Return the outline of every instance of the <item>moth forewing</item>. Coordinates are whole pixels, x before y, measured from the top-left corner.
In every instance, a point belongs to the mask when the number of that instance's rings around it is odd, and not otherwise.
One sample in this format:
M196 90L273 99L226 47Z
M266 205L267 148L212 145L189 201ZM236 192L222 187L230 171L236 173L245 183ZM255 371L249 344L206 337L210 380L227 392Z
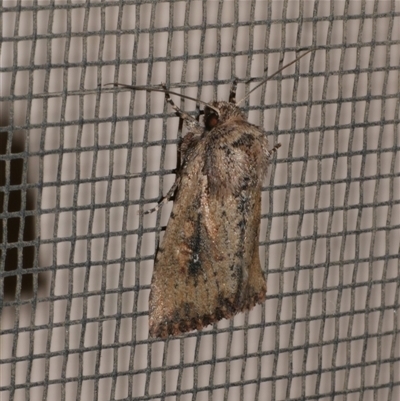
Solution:
M265 300L266 290L266 281L260 265L258 249L261 206L261 185L270 157L267 138L262 130L246 121L244 114L235 104L226 102L211 102L205 111L205 127L190 120L190 132L184 137L180 146L181 165L177 173L174 204L162 243L157 252L151 287L149 307L151 337L164 337L202 328L223 318L228 318ZM167 100L172 103L168 95Z

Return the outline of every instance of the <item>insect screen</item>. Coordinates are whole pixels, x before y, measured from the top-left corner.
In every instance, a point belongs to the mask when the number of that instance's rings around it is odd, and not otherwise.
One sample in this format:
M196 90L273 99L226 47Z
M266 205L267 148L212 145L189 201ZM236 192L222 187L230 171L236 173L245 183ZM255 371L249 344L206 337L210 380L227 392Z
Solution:
M90 1L2 0L1 7L0 167L1 227L0 316L0 399L5 400L385 400L400 399L400 359L399 326L400 167L399 152L400 1ZM168 340L148 338L148 299L156 249L167 224L172 201L153 213L145 214L174 184L178 142L187 131L160 92L130 91L105 84L116 82L156 88L163 82L169 89L204 101L227 100L234 76L239 80L237 98L241 99L258 83L303 53L298 49L315 49L253 92L241 105L250 122L264 130L271 147L278 142L282 145L272 160L263 185L260 230L260 259L267 278L267 301L244 314ZM172 95L174 102L193 117L199 112L198 103Z

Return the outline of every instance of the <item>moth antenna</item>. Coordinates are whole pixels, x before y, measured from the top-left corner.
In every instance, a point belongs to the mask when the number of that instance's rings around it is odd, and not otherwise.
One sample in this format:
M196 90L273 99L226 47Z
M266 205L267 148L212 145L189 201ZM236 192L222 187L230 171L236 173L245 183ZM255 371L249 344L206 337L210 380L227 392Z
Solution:
M124 84L116 82L114 83L108 83L103 86L107 86L112 85L115 87L121 87L132 90L141 90L157 92L161 92L163 93L175 95L185 99L191 100L204 105L213 110L217 113L218 116L220 116L220 113L218 109L199 99L198 99L185 95L162 88L153 88L137 86Z
M238 106L245 100L249 97L249 95L261 86L266 82L271 79L278 74L291 65L297 62L302 58L312 51L316 50L317 49L313 48L307 51L303 54L291 62L285 65L279 69L274 73L263 80L251 90L248 92L246 96L236 103L236 106ZM304 49L299 49L299 51L303 50Z
M232 83L230 91L229 99L229 103L231 103L235 104L236 102L236 94L238 79L235 77Z

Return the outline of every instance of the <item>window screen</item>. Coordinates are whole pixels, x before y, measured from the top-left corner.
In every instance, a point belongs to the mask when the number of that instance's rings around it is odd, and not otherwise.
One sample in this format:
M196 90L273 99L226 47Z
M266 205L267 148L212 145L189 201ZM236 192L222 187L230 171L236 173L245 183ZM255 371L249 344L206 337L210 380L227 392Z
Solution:
M400 1L388 1L76 1L4 0L1 5L0 170L1 223L0 338L0 395L2 400L393 400L400 399L399 284L400 209L399 150ZM268 81L241 104L250 122L264 129L271 145L282 143L263 182L259 251L268 284L266 302L249 312L184 335L163 340L148 338L148 300L155 253L171 210L171 201L155 213L145 214L174 183L178 141L186 132L161 93L126 90L105 85L114 82L154 87L163 82L172 90L203 101L228 100L230 84L237 76L239 100L264 79L311 47L315 50ZM193 116L198 114L197 102L173 97L177 105Z

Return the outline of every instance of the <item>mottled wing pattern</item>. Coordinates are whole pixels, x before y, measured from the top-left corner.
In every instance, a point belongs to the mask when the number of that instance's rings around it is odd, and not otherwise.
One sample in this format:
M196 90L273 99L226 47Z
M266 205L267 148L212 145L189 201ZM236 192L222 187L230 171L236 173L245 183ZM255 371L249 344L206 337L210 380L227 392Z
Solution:
M163 337L201 328L222 318L228 318L238 312L252 308L255 304L265 301L266 283L260 264L258 251L261 195L261 184L268 162L268 144L264 133L241 119L232 124L205 132L203 136L189 134L183 144L182 164L177 176L178 184L171 216L156 257L150 296L150 336Z

